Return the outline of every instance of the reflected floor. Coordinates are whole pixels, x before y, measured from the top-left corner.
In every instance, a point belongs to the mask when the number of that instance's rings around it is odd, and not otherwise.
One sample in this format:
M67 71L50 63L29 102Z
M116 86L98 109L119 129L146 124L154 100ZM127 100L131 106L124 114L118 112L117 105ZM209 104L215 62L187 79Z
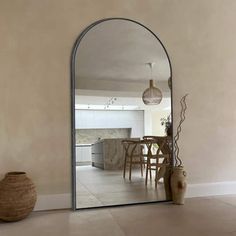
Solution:
M77 182L77 208L82 208L104 206L120 204L124 204L144 202L155 201L161 201L165 200L165 195L164 186L163 182L159 182L156 189L154 181L149 180L147 186L145 186L145 178L141 177L140 170L132 170L132 181L127 180L129 178L123 179L123 170L113 171L109 170L104 170L90 166L76 166L77 176L76 175Z

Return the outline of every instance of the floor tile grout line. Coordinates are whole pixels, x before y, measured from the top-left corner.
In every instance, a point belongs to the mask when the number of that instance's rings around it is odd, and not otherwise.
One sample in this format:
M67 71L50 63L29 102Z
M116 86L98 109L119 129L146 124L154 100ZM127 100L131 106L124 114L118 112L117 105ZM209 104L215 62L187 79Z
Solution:
M85 185L78 181L82 186L83 184L83 187L87 190L89 194L96 198L96 199L101 205L99 206L104 206L104 205L101 201L100 199L99 199L91 192L90 191ZM77 197L79 194L76 193Z
M127 235L124 230L115 217L112 213L112 209L108 209L109 212L113 219L121 230L123 232L124 236L128 236Z
M234 204L232 204L227 202L223 200L213 197L215 199L227 205L232 207L232 205L235 209L236 207Z

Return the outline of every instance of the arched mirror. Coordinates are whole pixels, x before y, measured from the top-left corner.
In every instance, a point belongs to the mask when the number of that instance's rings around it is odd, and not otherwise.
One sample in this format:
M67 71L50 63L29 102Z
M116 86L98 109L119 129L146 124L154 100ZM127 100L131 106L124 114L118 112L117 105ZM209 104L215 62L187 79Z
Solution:
M151 30L139 23L131 20L120 18L111 18L96 22L84 30L78 38L74 46L72 54L72 134L73 174L73 201L75 209L164 201L170 200L168 183L169 183L168 171L172 163L172 133L171 68L169 57L161 41Z

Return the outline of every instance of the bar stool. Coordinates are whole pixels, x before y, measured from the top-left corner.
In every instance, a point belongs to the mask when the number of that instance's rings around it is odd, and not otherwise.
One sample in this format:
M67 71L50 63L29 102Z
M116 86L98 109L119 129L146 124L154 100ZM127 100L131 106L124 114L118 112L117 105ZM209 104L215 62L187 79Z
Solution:
M145 168L145 162L143 156L143 144L141 141L129 140L123 140L122 142L124 149L125 153L124 162L123 177L125 179L127 166L129 167L129 180L131 180L131 175L133 166L138 164L139 166L140 164L141 175L143 178L143 168Z

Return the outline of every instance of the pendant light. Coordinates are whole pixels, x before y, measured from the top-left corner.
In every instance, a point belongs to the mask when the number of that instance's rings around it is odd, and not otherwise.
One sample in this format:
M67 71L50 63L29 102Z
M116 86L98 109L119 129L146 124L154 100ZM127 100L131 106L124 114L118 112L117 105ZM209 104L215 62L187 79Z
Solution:
M146 89L143 93L142 98L145 105L156 105L160 104L160 103L162 99L162 93L160 89L155 87L154 86L153 79L152 70L154 63L147 63L149 66L151 70L151 80L149 82L149 88Z

